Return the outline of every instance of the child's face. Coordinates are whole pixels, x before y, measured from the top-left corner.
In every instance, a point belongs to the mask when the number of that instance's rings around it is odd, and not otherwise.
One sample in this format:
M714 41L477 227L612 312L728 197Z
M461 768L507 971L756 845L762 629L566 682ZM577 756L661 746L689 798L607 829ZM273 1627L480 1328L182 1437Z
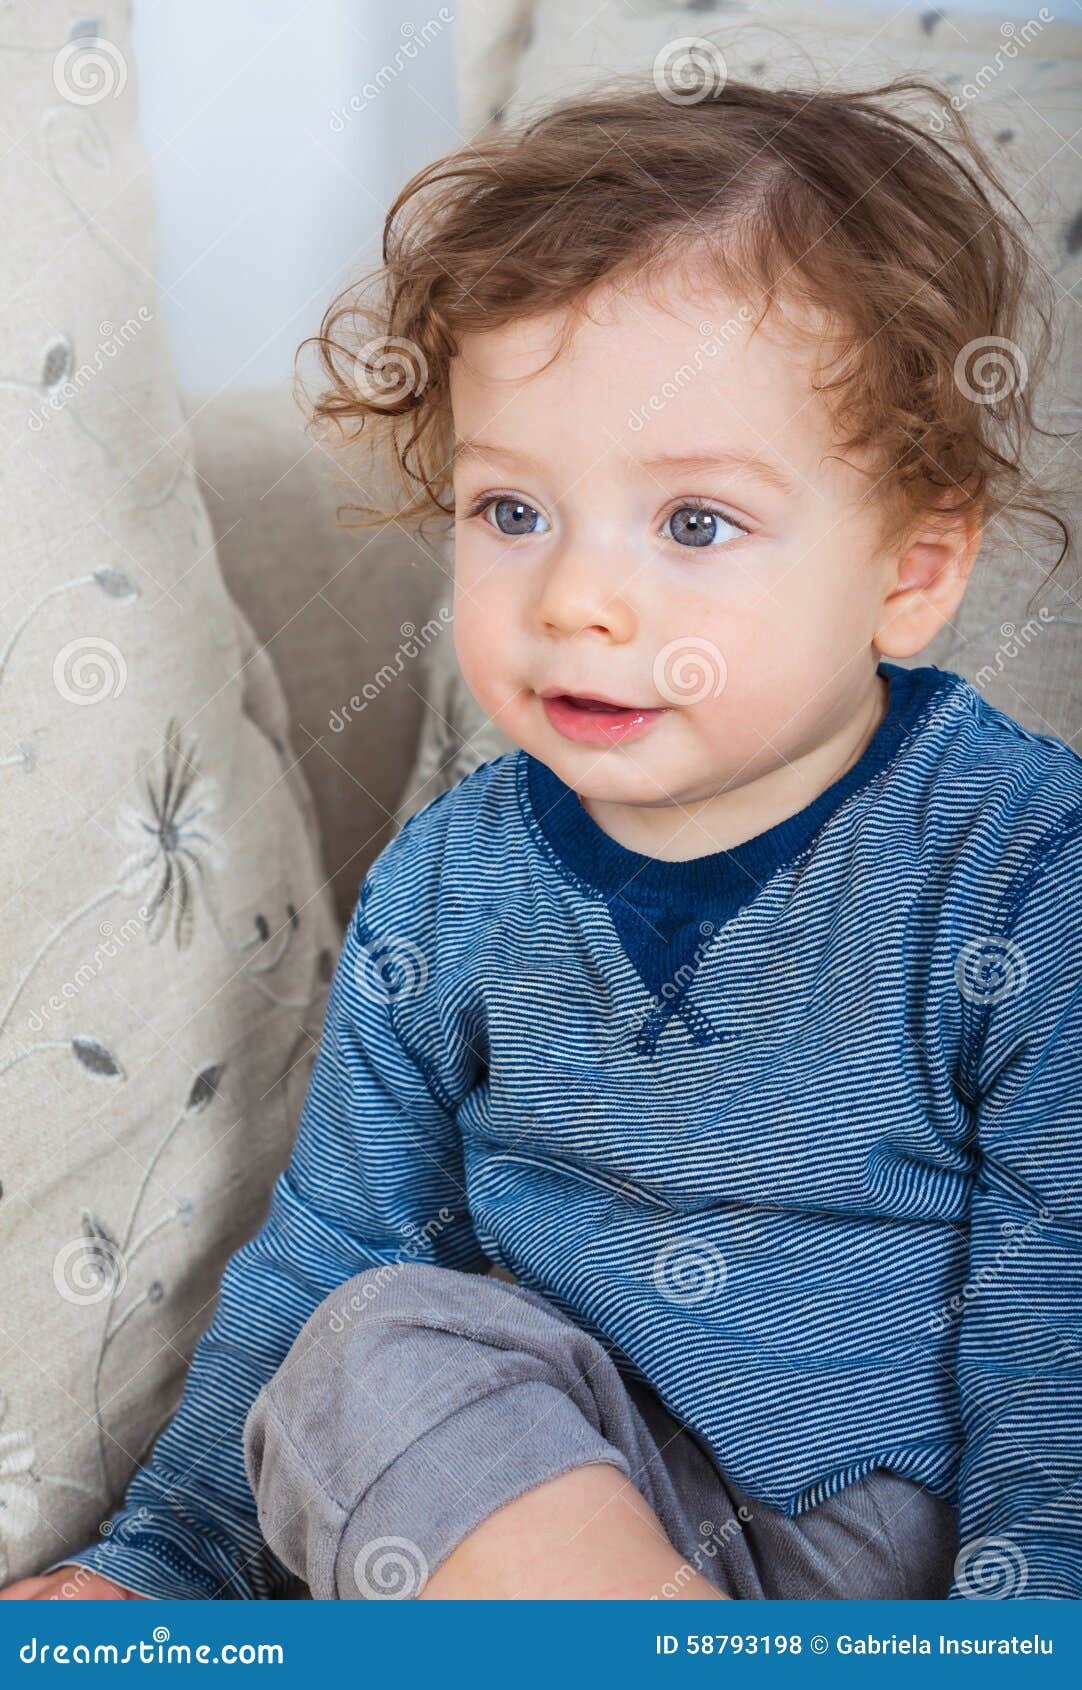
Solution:
M466 337L452 366L451 391L456 439L485 444L456 460L456 648L466 684L499 728L587 798L635 806L688 803L749 782L819 746L868 704L879 654L873 643L891 578L891 560L881 553L877 510L857 502L869 482L851 466L825 457L836 445L828 404L811 387L811 354L769 321L753 335L751 309L674 290L655 304L641 294L609 294L549 369L539 374L563 320L557 313ZM546 703L541 695L555 688L655 711L616 720ZM728 454L765 459L765 469L729 459Z

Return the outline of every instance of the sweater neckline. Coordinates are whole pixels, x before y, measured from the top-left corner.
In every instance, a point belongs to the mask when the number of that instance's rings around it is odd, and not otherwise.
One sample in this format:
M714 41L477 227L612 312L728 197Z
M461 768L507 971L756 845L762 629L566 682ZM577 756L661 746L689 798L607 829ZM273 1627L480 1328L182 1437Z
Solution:
M891 763L928 705L960 678L931 664L908 669L883 659L876 669L889 683L887 709L858 761L805 808L736 846L678 862L657 858L629 849L607 834L586 810L579 797L548 765L524 750L527 795L534 819L557 858L581 880L606 897L618 896L635 903L655 901L660 903L748 892L765 881L785 863L795 858L842 803Z

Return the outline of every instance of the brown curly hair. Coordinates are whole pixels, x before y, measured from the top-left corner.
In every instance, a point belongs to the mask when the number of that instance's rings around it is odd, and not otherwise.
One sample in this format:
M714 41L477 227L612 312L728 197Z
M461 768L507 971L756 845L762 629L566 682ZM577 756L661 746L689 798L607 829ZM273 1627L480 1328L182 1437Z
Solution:
M1052 345L1052 284L1026 252L1027 220L1001 183L963 115L940 87L905 77L863 91L771 89L731 79L694 102L675 103L648 78L624 75L530 113L423 167L404 185L384 219L381 266L334 298L314 338L324 385L314 402L300 392L317 436L341 450L361 441L396 464L405 500L396 510L351 502L361 525L453 515L449 366L463 335L564 306L569 316L557 357L597 283L648 280L670 266L705 260L728 297L824 308L840 329L842 349L818 389L833 396L842 452L867 449L886 534L901 537L936 506L976 510L982 524L1019 516L1053 524L1062 541L1054 569L1073 546L1070 523L1054 509L1059 491L1029 476L1022 455L1035 422L1032 397ZM932 113L903 114L909 97L931 102Z

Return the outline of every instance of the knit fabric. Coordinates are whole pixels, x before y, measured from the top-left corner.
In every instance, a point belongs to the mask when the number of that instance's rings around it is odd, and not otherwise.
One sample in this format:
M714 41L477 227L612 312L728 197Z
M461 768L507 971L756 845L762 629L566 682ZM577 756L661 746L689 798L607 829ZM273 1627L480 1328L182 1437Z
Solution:
M674 863L631 852L606 834L557 775L522 749L485 763L410 819L366 874L334 977L322 1037L291 1160L276 1183L266 1224L227 1264L215 1317L196 1348L183 1400L113 1519L109 1539L72 1557L149 1596L262 1598L285 1593L290 1575L261 1539L241 1453L245 1414L319 1303L365 1267L416 1260L481 1272L493 1261L561 1307L704 1441L723 1474L757 1501L795 1516L879 1467L919 1482L959 1507L960 1552L951 1595L1082 1596L1082 923L1079 918L1082 761L1059 740L1026 731L953 672L880 664L890 686L887 712L858 762L808 807L734 849Z

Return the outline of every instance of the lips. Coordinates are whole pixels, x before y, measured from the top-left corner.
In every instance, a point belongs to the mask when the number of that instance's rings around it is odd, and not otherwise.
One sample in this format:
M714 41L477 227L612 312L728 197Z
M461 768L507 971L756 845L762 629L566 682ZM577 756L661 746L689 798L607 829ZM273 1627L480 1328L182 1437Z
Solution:
M606 746L640 737L649 731L659 717L666 713L665 708L641 707L611 700L595 695L571 694L548 687L540 695L543 709L551 726L565 738L576 743Z
M587 695L548 687L539 695L544 699L561 698L579 707L623 712L635 710L638 706L622 701L617 701L601 695Z
M610 711L624 712L632 710L634 706L616 703L612 701L591 698L580 695L565 694L556 696L563 697L565 701L575 707L590 711Z

